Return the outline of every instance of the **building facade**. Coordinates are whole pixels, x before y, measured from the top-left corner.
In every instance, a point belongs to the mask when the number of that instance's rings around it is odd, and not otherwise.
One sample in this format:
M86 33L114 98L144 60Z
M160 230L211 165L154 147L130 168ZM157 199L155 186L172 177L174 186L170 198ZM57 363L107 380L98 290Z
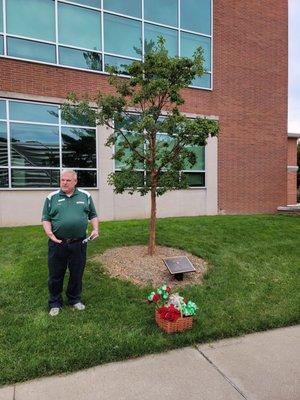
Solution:
M39 223L41 205L48 192L57 188L60 169L67 167L78 170L80 186L88 189L92 195L102 220L149 217L149 198L127 194L117 195L107 183L107 175L120 167L111 158L113 149L103 146L110 132L105 127L66 122L62 120L59 107L69 93L96 95L99 90L106 93L112 92L107 80L107 65L121 66L142 57L148 44L160 35L165 36L168 52L174 56L191 56L198 46L203 46L206 74L195 80L190 88L184 90L185 103L181 110L192 117L199 115L217 119L221 127L219 138L210 139L205 149L197 149L197 164L190 170L181 171L189 176L190 188L165 194L158 200L158 217L225 213L230 214L275 212L278 206L296 202L293 173L288 161L297 141L287 136L287 72L288 8L287 0L263 0L259 2L243 2L230 0L84 0L0 0L0 226Z

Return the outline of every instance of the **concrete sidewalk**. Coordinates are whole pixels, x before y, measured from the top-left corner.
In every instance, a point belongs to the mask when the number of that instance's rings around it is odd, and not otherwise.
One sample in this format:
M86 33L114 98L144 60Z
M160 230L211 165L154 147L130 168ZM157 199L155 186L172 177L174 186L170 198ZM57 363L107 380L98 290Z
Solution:
M40 379L0 389L0 400L145 400L154 400L158 399L173 400L300 400L300 325L251 335L173 351L157 355L152 355L128 361L108 364L70 374Z

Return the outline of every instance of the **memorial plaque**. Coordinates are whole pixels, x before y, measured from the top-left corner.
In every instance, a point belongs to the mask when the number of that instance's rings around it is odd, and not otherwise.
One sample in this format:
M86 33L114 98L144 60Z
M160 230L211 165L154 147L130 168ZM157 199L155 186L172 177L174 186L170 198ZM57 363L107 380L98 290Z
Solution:
M168 269L171 274L175 276L176 279L181 280L183 279L183 273L195 272L196 270L190 261L186 256L175 256L177 257L172 257L164 259L163 260Z

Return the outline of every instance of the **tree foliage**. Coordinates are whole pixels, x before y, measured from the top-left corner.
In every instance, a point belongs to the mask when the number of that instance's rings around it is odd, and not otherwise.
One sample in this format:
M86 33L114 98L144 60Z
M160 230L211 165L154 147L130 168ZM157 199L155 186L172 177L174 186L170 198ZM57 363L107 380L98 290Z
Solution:
M180 106L184 104L182 90L190 85L196 77L204 74L203 60L203 50L199 47L195 52L193 58L169 57L168 52L165 47L163 38L159 38L156 45L147 46L147 51L143 61L135 61L130 65L123 65L121 70L128 74L128 78L123 78L118 75L119 71L114 67L110 68L109 82L114 88L114 94L107 94L100 92L94 100L97 107L93 109L89 106L88 99L79 101L74 94L69 96L70 103L62 108L65 118L70 117L74 110L69 104L76 105L76 110L96 119L98 124L112 128L112 132L107 141L107 146L115 146L116 150L113 157L122 164L122 169L111 174L108 179L110 183L114 185L115 192L122 193L129 188L129 193L139 192L142 196L151 191L152 210L151 219L156 217L156 197L170 190L187 188L187 179L180 171L192 168L196 162L196 155L192 147L206 145L209 136L216 136L219 130L218 123L214 120L200 117L190 118L180 111ZM144 181L135 170L139 168L147 171L147 177Z

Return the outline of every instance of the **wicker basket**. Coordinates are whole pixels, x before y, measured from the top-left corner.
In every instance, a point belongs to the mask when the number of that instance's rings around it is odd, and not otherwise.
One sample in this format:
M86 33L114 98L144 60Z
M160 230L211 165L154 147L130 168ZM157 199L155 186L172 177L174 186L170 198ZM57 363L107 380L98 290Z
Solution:
M156 309L155 312L155 319L157 324L161 329L170 334L171 333L181 332L192 328L193 321L193 317L189 316L190 317L182 317L178 318L176 322L173 322L165 320L161 318L159 313Z

